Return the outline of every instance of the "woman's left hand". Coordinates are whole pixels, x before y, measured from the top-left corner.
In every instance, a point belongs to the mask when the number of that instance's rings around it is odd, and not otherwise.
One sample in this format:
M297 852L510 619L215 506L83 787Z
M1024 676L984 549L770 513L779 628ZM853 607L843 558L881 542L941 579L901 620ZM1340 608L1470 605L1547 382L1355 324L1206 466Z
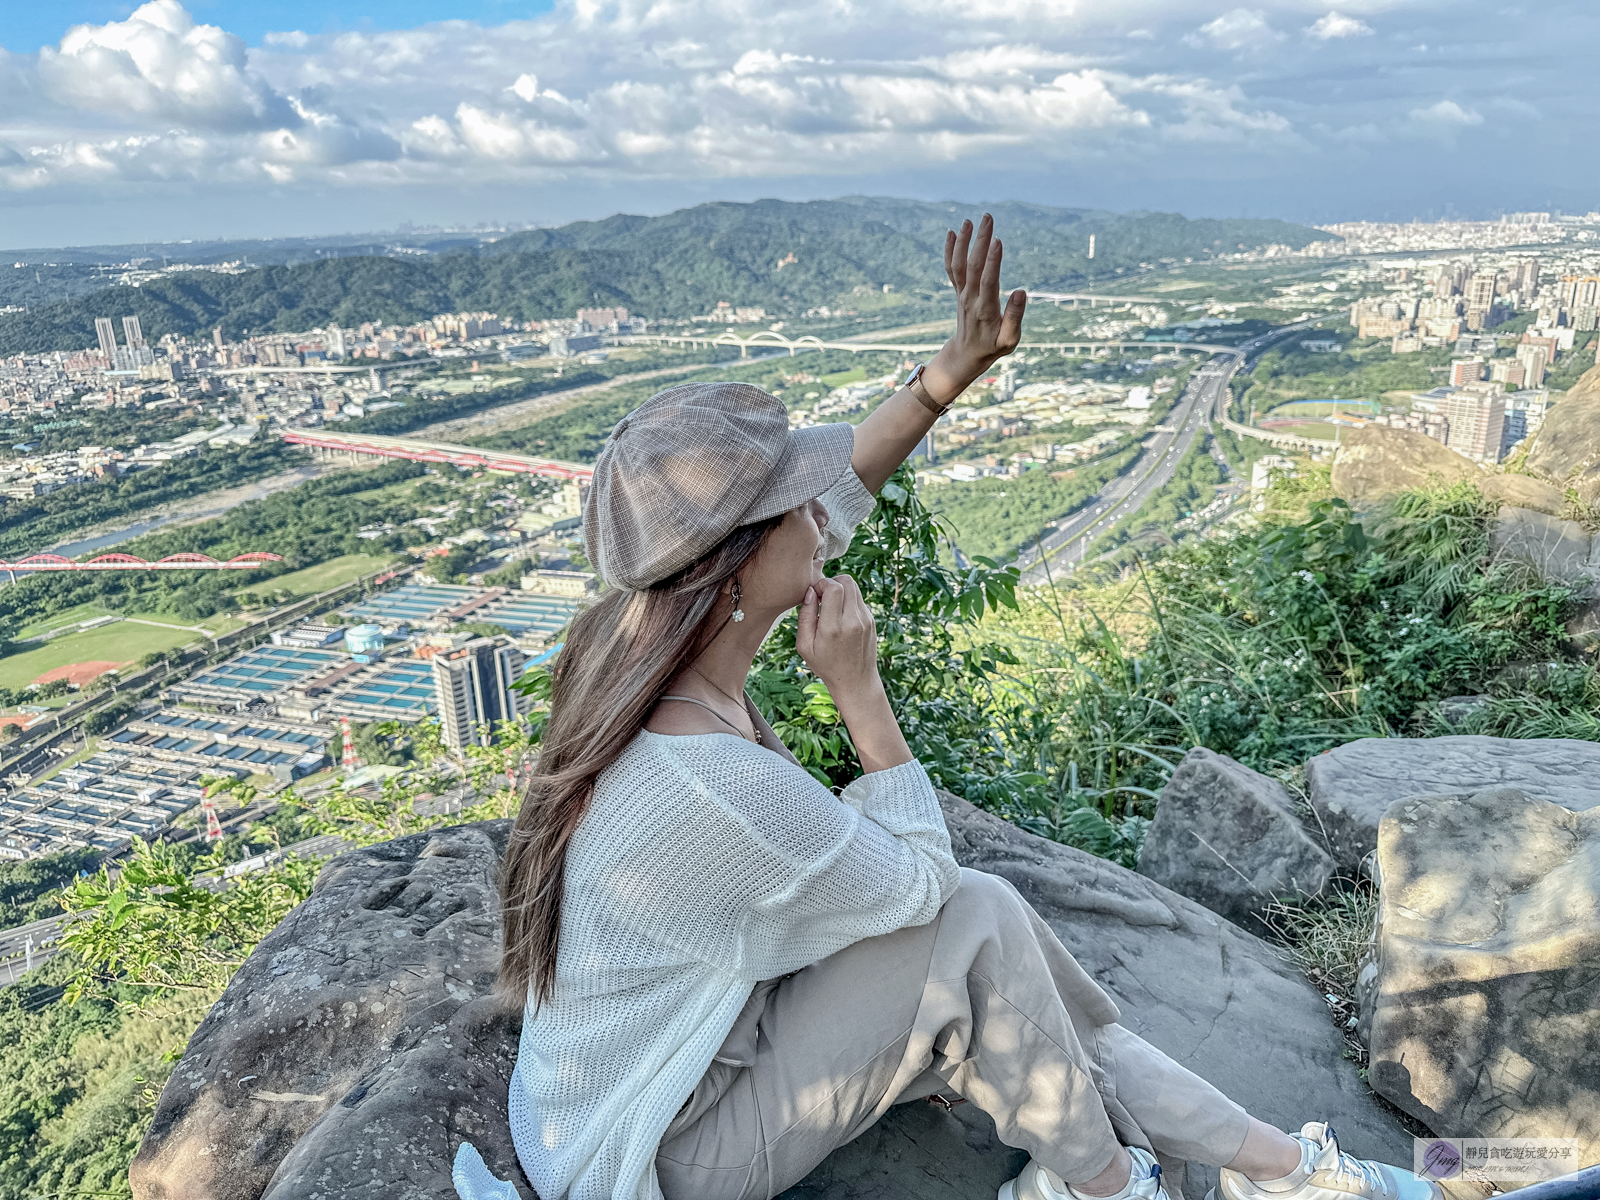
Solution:
M1027 294L1022 288L1012 292L1002 308L998 291L1003 255L1002 241L993 236L993 217L985 213L974 230L971 220L963 222L960 232L946 232L945 268L956 295L956 332L927 366L923 383L936 401L949 403L1000 357L1012 353L1019 344Z

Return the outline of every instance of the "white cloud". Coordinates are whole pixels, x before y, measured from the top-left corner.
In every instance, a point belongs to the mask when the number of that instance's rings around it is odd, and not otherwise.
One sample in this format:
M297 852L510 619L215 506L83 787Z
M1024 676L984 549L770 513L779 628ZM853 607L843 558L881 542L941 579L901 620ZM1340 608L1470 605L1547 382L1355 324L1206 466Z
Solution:
M465 189L507 183L716 179L873 176L957 164L952 181L1019 175L1092 166L1103 175L1183 178L1185 171L1224 177L1247 166L1290 178L1319 151L1337 152L1357 139L1348 130L1386 129L1391 140L1437 140L1508 118L1490 94L1474 93L1472 110L1439 98L1439 80L1391 71L1384 87L1366 88L1374 73L1417 60L1410 46L1439 26L1402 23L1399 0L1346 0L1307 27L1320 2L1269 0L1224 11L1201 0L799 0L557 0L553 12L489 29L458 19L387 32L271 33L255 48L221 27L197 22L178 0L150 0L124 20L77 27L37 55L0 54L1 191L54 186L98 197L126 184L249 182L300 182L392 187L438 183ZM1362 74L1326 81L1320 42L1370 35L1375 11L1394 35L1364 44ZM1525 94L1548 112L1562 107L1533 89Z
M1425 108L1412 109L1409 115L1413 120L1444 126L1469 127L1481 125L1485 122L1483 116L1475 110L1465 109L1453 100L1445 99Z
M1185 41L1192 45L1208 45L1225 50L1242 50L1260 47L1283 39L1283 35L1273 28L1262 10L1249 10L1240 6L1207 23L1186 37Z
M116 115L132 115L177 121L210 129L270 128L293 118L289 104L250 69L244 41L213 25L198 25L176 0L152 0L135 10L127 20L99 26L81 25L70 30L57 47L46 47L39 53L39 79L47 94L68 107Z
M1306 32L1313 37L1324 40L1373 35L1374 31L1366 22L1358 18L1347 16L1336 11L1330 11L1311 25Z

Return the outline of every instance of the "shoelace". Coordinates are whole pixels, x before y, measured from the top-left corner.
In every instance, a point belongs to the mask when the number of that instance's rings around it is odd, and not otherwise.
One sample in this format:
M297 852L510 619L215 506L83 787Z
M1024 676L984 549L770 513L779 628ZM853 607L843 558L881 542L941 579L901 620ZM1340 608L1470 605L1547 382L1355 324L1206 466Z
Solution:
M1358 1159L1340 1149L1333 1128L1327 1127L1325 1134L1324 1145L1332 1144L1338 1156L1337 1164L1332 1173L1337 1177L1341 1176L1349 1178L1358 1183L1365 1189L1375 1190L1379 1195L1388 1195L1389 1189L1382 1172L1378 1169L1377 1164Z

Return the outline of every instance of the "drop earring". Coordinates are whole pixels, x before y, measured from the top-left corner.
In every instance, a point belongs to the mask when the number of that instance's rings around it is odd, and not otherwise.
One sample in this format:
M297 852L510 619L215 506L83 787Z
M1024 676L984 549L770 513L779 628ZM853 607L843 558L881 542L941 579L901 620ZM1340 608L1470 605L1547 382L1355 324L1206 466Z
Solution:
M732 583L731 598L733 606L732 619L735 623L741 622L746 618L741 606L742 591L739 583L736 578Z

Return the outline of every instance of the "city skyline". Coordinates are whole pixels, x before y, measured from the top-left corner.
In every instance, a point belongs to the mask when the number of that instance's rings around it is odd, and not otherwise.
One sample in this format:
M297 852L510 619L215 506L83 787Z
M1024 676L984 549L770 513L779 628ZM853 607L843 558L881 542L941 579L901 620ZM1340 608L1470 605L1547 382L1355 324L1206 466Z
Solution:
M1522 209L1586 212L1598 206L1582 167L1595 150L1583 59L1600 15L1576 2L1512 9L1411 0L1329 4L1276 0L1253 8L1183 2L967 4L914 0L861 8L810 2L774 10L735 0L711 6L468 3L446 9L328 4L158 0L142 5L81 0L64 9L7 15L0 42L0 209L12 247L191 238L310 235L418 224L553 223L626 211L652 214L710 199L814 198L864 192L972 202L1010 198L1067 206L1330 221L1490 216Z

